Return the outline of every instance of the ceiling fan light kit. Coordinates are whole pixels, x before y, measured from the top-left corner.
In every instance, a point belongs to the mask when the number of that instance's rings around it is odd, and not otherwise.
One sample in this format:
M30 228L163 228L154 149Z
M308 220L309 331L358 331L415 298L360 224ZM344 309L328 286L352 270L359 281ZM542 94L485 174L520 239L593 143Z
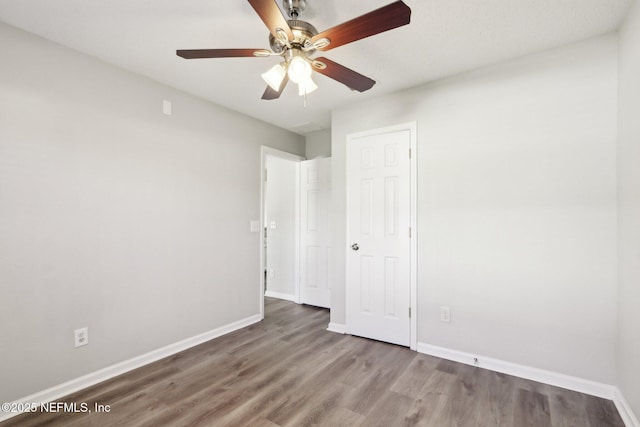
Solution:
M411 9L402 1L398 1L341 24L319 33L314 26L297 18L306 8L306 0L283 0L283 6L291 19L286 20L275 0L248 0L251 5L270 31L269 40L271 51L264 49L212 49L178 50L177 55L186 59L238 57L260 57L281 56L285 61L275 65L261 76L269 84L261 99L270 100L279 98L289 80L298 84L298 92L300 96L305 96L318 88L311 78L314 70L345 85L353 90L362 92L373 87L375 81L348 68L324 58L311 58L318 51L325 51L377 34L405 25L410 23Z

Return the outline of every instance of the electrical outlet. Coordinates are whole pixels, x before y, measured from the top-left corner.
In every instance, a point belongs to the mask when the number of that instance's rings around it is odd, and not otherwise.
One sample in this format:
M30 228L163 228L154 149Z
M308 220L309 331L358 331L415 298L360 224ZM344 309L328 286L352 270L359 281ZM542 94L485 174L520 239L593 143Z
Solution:
M441 307L440 308L440 321L446 323L450 323L451 321L451 317L450 308L448 307L443 306Z
M88 344L88 327L78 329L74 330L75 346L77 348Z

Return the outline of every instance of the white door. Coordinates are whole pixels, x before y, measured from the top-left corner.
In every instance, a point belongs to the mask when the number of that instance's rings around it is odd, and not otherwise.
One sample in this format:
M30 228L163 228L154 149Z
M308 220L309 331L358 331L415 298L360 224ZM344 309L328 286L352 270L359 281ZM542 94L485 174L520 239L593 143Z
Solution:
M329 265L331 249L330 242L329 208L331 189L331 158L321 158L301 162L300 207L301 216L300 225L300 303L329 308L330 300Z
M402 129L394 131L384 131L359 137L353 136L348 139L347 146L348 247L347 264L347 333L406 346L411 345L411 322L410 318L411 296L411 238L411 174L410 165L411 129Z

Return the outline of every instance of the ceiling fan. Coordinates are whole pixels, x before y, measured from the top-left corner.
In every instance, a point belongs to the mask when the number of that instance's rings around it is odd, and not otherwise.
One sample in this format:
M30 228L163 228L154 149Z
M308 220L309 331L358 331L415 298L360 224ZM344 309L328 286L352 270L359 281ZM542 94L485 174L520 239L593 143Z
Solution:
M177 55L186 59L242 57L262 57L281 56L283 60L261 76L269 84L261 99L270 100L279 98L289 80L298 84L299 94L305 96L318 88L311 78L313 70L345 85L351 89L363 92L374 86L375 81L348 68L323 57L311 58L318 51L326 51L374 35L409 24L410 20L411 10L403 1L397 1L319 33L314 26L297 18L306 6L306 0L283 0L283 5L289 16L289 21L284 17L275 0L248 0L251 5L270 31L269 41L271 49L211 49L177 50Z

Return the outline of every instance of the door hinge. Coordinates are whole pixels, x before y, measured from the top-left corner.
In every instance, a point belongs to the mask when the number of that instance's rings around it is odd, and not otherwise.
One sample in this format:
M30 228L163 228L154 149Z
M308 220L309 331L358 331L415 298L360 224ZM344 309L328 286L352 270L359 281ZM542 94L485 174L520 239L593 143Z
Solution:
M410 226L409 229L409 238L412 238L412 230Z
M267 182L267 179L268 169L265 169L264 172L264 182Z
M409 152L409 159L413 158L412 157L412 150L410 147Z
M409 316L410 319L411 317L411 313L412 315L411 311L411 307L410 306L408 310Z

